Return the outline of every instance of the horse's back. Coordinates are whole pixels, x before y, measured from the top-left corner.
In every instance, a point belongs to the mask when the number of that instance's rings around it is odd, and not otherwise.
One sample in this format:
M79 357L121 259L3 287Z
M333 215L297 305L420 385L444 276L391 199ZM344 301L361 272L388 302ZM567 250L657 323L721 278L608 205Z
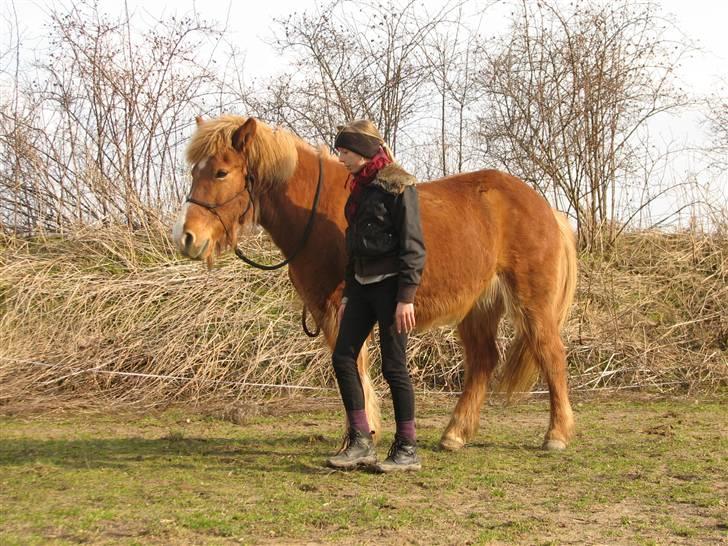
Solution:
M495 276L501 273L512 276L516 267L536 271L559 254L559 228L551 208L544 198L518 178L497 170L484 170L461 174L418 184L421 217L427 255L423 284L418 292L423 300L439 300L442 305L442 292L448 293L448 306L454 311L444 313L453 317L471 307L479 295L488 291Z
M556 233L558 228L551 207L542 196L520 179L501 171L490 169L455 175L419 184L418 189L423 226L429 224L447 239L457 235L458 246L468 247L472 242L478 246L487 245L491 251L498 251L507 239L514 237L519 239L530 238L530 231L546 231Z
M432 204L465 207L480 203L487 203L493 200L492 207L498 202L517 208L525 207L550 208L547 202L532 188L520 179L505 172L494 169L476 171L458 174L418 184L418 191L426 207Z

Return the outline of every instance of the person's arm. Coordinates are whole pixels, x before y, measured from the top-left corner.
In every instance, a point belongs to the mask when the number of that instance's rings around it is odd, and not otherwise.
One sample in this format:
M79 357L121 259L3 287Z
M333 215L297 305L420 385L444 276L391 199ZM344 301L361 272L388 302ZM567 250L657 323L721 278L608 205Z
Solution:
M398 197L398 215L399 255L399 283L397 301L404 303L413 303L416 291L420 283L425 261L425 248L420 219L418 194L414 185L406 187Z

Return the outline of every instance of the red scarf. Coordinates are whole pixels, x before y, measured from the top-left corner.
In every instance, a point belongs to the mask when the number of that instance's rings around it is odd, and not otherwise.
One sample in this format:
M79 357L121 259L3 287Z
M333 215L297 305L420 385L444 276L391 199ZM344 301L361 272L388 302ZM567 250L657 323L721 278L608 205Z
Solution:
M384 167L392 163L392 161L381 146L378 153L374 156L355 174L349 177L349 186L351 194L345 209L345 216L350 224L354 219L363 188L374 180L379 171Z

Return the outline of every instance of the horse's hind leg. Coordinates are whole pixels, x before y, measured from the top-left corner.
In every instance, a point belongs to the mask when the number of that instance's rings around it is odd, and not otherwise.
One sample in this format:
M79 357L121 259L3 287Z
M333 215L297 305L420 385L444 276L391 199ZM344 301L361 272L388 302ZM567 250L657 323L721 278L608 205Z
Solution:
M540 317L540 319L532 319L526 335L528 347L540 370L549 388L550 404L550 424L544 439L543 448L550 450L560 450L566 447L573 433L574 423L573 415L569 400L566 370L566 358L565 349L560 337L557 321L549 317Z
M548 385L550 398L550 424L544 440L543 448L553 450L564 449L573 433L573 416L568 396L565 350L559 334L558 322L548 306L541 302L536 302L527 312L517 313L515 317L516 336L509 349L501 385L509 394L526 391L531 388L540 373Z
M440 442L442 448L448 450L458 450L474 437L478 430L481 407L486 396L490 377L497 364L498 356L496 341L498 324L503 312L503 306L500 298L496 296L486 309L483 305L476 305L458 326L458 333L463 343L465 355L465 382L463 390Z

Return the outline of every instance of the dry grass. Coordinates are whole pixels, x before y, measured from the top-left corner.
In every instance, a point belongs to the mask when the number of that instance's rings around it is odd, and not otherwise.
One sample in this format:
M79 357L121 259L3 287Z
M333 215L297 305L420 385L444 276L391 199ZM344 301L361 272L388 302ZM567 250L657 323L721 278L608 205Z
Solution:
M87 394L148 404L182 398L203 401L208 396L246 396L240 382L326 384L325 356L318 343L290 333L299 331L286 273L264 275L229 260L221 267L209 272L196 263L179 260L165 237L147 232L132 234L122 229L81 230L70 240L5 241L1 277L4 312L1 323L0 342L6 349L0 365L3 402L33 393L43 394L72 392L83 397ZM143 377L123 374L145 374L177 378Z
M20 405L121 403L149 406L181 400L200 404L322 389L325 396L337 397L327 351L320 339L310 341L300 329L301 305L284 272L260 272L228 258L212 271L178 258L162 228L133 233L121 227L82 229L65 238L7 239L1 240L0 275L0 346L4 347L0 360L0 404L7 409ZM724 237L642 232L625 235L608 255L582 255L578 300L566 329L572 389L635 388L660 391L714 390L725 388L728 378L728 240ZM416 336L411 343L411 368L418 390L457 391L460 386L462 357L454 330L445 328ZM262 260L274 261L278 255L264 236L248 240L245 249ZM273 385L301 386L307 389L279 389ZM504 346L510 334L504 326L501 337ZM381 388L381 374L373 372Z
M576 305L567 330L572 371L572 384L576 388L633 386L645 389L674 390L710 389L725 386L728 375L728 237L717 235L710 236L687 232L670 234L643 231L625 234L608 254L581 256L580 281Z

